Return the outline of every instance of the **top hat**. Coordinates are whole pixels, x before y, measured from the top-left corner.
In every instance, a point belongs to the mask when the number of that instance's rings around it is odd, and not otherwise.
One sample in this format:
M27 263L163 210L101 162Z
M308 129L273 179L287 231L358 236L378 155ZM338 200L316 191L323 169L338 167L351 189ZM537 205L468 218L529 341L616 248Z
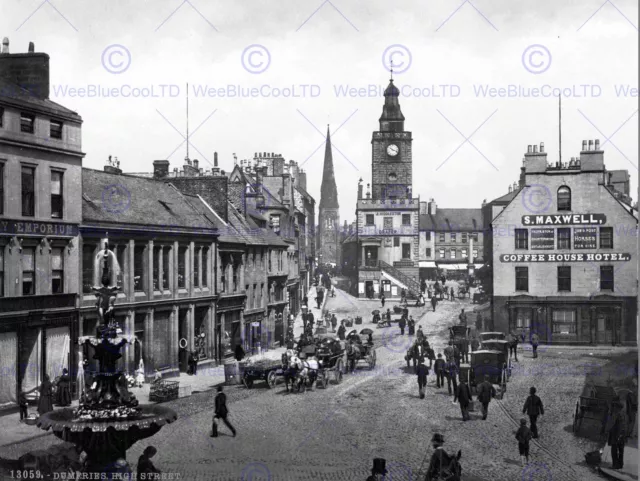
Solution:
M527 424L527 420L525 418L521 418L520 420L520 424L522 425L526 425Z
M444 442L444 438L442 434L437 433L435 434L434 434L431 440L432 443L438 443L443 444Z
M372 474L380 474L385 475L387 474L386 465L386 460L381 458L375 458L374 457L373 462Z

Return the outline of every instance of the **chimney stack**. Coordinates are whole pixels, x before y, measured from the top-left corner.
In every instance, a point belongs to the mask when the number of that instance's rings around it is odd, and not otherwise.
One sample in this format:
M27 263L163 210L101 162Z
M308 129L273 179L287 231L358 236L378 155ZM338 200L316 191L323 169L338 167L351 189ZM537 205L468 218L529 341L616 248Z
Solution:
M537 153L538 152L537 149L538 146L536 145L531 146L533 147L533 153Z
M0 55L0 80L5 81L18 86L28 91L36 98L43 100L49 98L50 86L49 55L45 53L35 53L33 43L30 43L28 53L22 53L10 54L9 43L9 39L5 37L2 46L2 51Z
M1 53L4 54L8 54L10 53L9 46L9 41L8 37L5 37L3 40L2 45L2 49Z
M110 155L104 167L104 172L105 172L118 175L122 174L122 170L119 167L119 163L116 158L115 160L112 160L112 156Z
M299 177L298 184L302 189L306 191L307 187L307 174L304 170L300 170L298 175Z
M528 145L527 150L524 156L524 174L533 173L542 173L546 171L547 165L547 154L544 150L544 143L540 142L540 152L538 152L538 145ZM521 179L523 175L521 171Z
M360 178L358 184L358 200L363 199L363 187L362 182L363 182L362 178Z
M199 161L198 159L194 159L193 162L193 167L197 170L199 170Z
M154 160L153 163L153 174L154 178L158 179L167 177L169 172L170 162L167 160Z
M432 198L431 198L428 203L428 214L435 216L437 212L437 205L434 199Z
M218 153L216 152L214 152L214 167L218 167Z
M29 42L28 51L28 53L35 53L35 47L33 42Z
M580 167L582 171L600 172L604 170L604 162L603 151L598 150L593 148L593 140L583 141L583 149L580 154Z

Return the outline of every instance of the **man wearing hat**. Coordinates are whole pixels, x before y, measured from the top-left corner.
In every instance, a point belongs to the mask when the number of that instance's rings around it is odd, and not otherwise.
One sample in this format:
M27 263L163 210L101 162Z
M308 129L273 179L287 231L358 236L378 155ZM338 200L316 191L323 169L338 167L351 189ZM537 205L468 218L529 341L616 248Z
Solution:
M429 369L424 363L424 358L420 357L416 370L417 377L419 389L419 395L421 399L425 399L425 390L427 383L427 378L429 373Z
M373 458L373 467L371 471L372 475L367 478L367 481L379 481L384 480L384 476L387 474L386 465L386 460L381 458Z
M532 437L531 430L527 427L527 423L525 418L520 419L520 426L515 436L518 441L519 452L521 459L521 465L525 467L525 462L529 465L529 456L530 440Z
M616 399L612 404L611 409L612 413L607 424L607 431L608 443L611 448L612 464L612 469L622 469L624 464L623 454L627 438L628 426L628 420L623 409L622 403Z
M477 398L480 402L482 406L482 420L486 420L488 413L488 406L492 398L496 396L496 391L493 385L489 380L489 375L484 375L484 381L478 385L477 390Z
M437 358L434 365L434 370L436 374L437 378L437 388L444 387L445 367L445 362L442 357L442 353L438 353Z
M530 394L525 403L523 409L523 414L527 414L529 416L531 428L532 436L534 439L539 437L537 427L537 419L539 415L544 415L544 410L542 402L540 398L536 394L536 388L531 386L530 390Z
M455 394L454 401L455 403L456 399L459 402L462 415L463 421L466 421L470 419L468 409L472 396L470 388L465 379L462 376L460 379L460 383Z
M431 442L434 449L427 472L425 477L425 481L436 481L444 478L440 476L447 476L446 479L456 481L460 481L459 472L451 472L449 469L452 459L446 452L443 447L444 441L443 435L437 433L433 435ZM456 459L460 458L462 452L459 451ZM461 471L458 469L454 471Z

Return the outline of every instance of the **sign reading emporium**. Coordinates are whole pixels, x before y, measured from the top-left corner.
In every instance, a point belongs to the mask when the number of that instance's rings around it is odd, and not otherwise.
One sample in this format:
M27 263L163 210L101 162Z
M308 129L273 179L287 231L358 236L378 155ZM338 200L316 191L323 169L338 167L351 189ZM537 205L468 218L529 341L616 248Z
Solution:
M632 256L628 253L573 253L569 254L504 254L499 257L502 263L513 262L524 262L528 263L533 262L589 262L630 261Z
M72 236L74 237L78 235L78 225L74 224L70 224L46 222L38 222L7 220L0 220L0 234L27 235L52 236Z
M568 214L566 215L526 215L522 216L522 224L525 225L601 225L606 223L606 214Z

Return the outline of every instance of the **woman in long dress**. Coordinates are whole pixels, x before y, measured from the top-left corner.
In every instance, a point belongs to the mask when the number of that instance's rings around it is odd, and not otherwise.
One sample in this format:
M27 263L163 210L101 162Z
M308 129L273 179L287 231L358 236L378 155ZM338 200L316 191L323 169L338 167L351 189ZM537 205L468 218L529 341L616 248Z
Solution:
M57 385L57 404L60 406L69 406L71 403L71 398L70 385L71 381L68 372L69 371L64 367L62 375L59 379Z
M53 399L52 385L49 376L45 373L44 378L39 390L40 394L37 411L41 416L48 412L53 411L53 406L52 397Z
M138 369L136 372L136 382L138 387L140 388L142 387L145 380L144 373L145 375L144 367L144 363L142 359L141 357Z

